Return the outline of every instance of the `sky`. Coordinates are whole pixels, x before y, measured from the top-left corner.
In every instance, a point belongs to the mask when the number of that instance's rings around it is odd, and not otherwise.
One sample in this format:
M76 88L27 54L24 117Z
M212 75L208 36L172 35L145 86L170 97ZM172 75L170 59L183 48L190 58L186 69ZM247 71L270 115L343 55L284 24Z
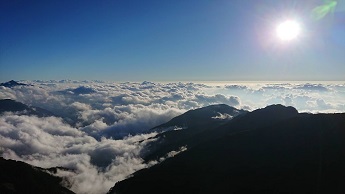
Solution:
M345 80L345 1L338 0L334 10L317 19L311 17L315 8L325 5L328 1L314 0L191 0L115 0L111 1L67 0L51 1L1 0L0 8L0 81L17 80L59 80L63 79L82 80L133 81L249 81L314 81ZM277 25L287 19L296 20L301 26L301 33L295 40L286 42L279 40L275 32Z

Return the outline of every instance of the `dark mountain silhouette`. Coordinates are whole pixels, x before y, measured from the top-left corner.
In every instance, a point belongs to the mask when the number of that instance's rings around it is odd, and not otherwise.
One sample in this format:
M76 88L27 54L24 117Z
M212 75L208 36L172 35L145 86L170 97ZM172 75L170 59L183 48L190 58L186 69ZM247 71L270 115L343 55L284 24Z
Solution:
M89 87L84 86L80 86L76 88L69 88L64 90L53 92L52 93L54 94L72 96L74 97L77 102L80 98L80 100L84 100L83 99L82 95L88 94L92 94L97 92L97 91ZM70 118L70 116L75 117L79 117L76 115L69 115ZM79 98L76 98L77 97Z
M34 107L28 106L22 103L9 99L4 99L0 100L0 114L4 113L5 112L16 112L16 114L23 115L35 115L41 117L54 116L54 114L44 109L38 107Z
M63 181L61 177L56 177L48 173L44 169L32 166L23 162L16 161L12 160L7 160L1 157L0 158L0 193L9 194L35 193L38 194L70 194L75 193L62 186L59 184Z
M0 86L9 87L7 88L12 88L16 86L30 86L27 84L19 83L13 80L3 83L0 83Z
M169 152L174 150L178 150L180 147L185 146L192 147L199 144L204 141L209 140L208 135L204 136L209 130L209 133L218 134L214 129L228 122L233 118L243 114L247 113L247 111L237 109L224 104L220 104L216 105L212 105L205 107L193 110L188 111L185 113L172 119L166 123L153 128L152 130L160 131L177 127L183 129L179 130L169 130L165 132L161 133L157 136L158 140L153 142L149 144L142 154L142 155L146 161L155 160L165 156Z
M237 109L224 104L218 104L216 105L212 105L205 107L193 110L188 111L185 113L172 119L168 122L158 126L155 127L151 130L157 130L172 127L179 127L184 128L193 127L200 127L206 124L214 123L225 122L229 120L233 117L235 117L246 112L246 111ZM221 118L220 119L221 115L230 116L227 118Z
M67 89L62 91L58 91L58 93L62 93L68 95L68 94L71 95L89 94L91 94L97 92L93 89L88 87L82 86L72 89Z
M108 193L126 194L137 193L196 193L318 193L345 193L345 141L345 114L311 114L299 113L292 107L286 107L279 105L273 105L262 109L240 115L224 124L210 130L205 129L202 133L198 133L195 137L203 140L188 148L188 150L164 161L150 168L139 171L129 178L116 184Z
M78 95L81 94L89 94L97 92L91 88L86 87L82 86L79 87L72 90L73 93Z

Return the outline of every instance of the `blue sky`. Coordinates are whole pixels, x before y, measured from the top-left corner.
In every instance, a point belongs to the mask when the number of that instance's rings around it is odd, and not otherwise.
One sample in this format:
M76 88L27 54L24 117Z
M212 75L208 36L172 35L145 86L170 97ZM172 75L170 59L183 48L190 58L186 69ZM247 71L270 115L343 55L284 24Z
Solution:
M244 0L125 0L102 1L74 0L48 1L2 0L0 4L0 81L29 79L28 80L40 79L44 80L57 79L131 81L227 81L318 80L345 80L345 6L343 1L339 1L335 11L316 21L311 19L311 10L317 6L322 5L323 1L313 0L300 1ZM275 34L275 26L286 19L295 19L302 24L302 32L297 39L287 43L278 40Z

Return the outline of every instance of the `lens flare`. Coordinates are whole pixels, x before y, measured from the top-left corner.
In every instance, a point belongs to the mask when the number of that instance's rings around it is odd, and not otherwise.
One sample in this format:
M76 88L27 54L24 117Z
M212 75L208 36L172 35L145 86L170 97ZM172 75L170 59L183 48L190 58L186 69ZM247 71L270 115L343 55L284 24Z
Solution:
M338 3L338 2L334 0L329 0L331 1L327 1L322 5L318 6L312 10L312 18L316 20L319 20L325 17L327 14L332 13L333 13Z

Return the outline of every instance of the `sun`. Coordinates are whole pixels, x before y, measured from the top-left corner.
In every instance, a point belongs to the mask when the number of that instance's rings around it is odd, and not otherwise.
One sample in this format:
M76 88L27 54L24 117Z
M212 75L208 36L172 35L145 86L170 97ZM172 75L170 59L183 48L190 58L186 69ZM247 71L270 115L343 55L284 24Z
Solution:
M301 30L300 24L297 21L293 20L287 20L279 24L276 28L276 32L279 39L283 41L289 41L295 39L300 34Z

